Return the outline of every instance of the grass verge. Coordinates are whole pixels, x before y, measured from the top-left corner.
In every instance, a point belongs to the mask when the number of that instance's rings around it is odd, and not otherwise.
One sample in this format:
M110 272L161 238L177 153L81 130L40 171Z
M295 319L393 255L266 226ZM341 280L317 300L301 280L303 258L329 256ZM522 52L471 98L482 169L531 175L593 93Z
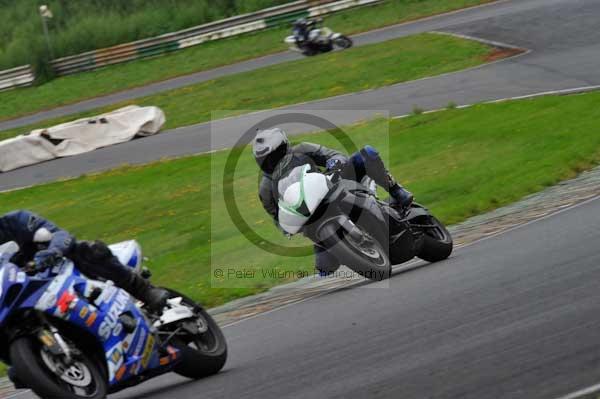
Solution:
M140 167L125 167L106 173L0 194L0 213L18 208L31 209L50 218L82 238L98 238L112 242L136 237L143 244L157 282L184 291L208 306L214 306L292 280L296 272L309 273L313 267L311 257L287 258L271 255L249 244L233 226L219 197L220 177L228 152L222 152L162 162ZM600 162L600 92L562 97L547 97L449 110L391 121L380 119L347 127L346 131L357 145L371 144L379 147L395 175L414 192L417 198L449 225L509 203L570 177ZM258 170L247 148L235 173L236 197L245 221L259 234L282 245L306 245L304 238L294 238L290 243L276 230L262 209L256 194ZM283 277L258 275L231 288L211 283L211 264L216 267L231 269L249 268L290 272ZM340 148L336 138L324 133L295 137L293 141L306 140Z
M81 238L99 238L112 242L136 237L143 244L156 282L184 291L208 306L215 306L237 298L263 291L274 285L292 281L294 273L311 273L313 258L282 258L267 253L249 244L234 227L216 194L220 191L219 176L229 151L217 153L161 162L141 167L125 167L106 173L0 194L0 213L19 208L31 209L54 220ZM414 192L418 200L426 205L448 225L512 202L575 175L600 163L600 92L579 95L555 96L454 109L389 121L381 119L344 128L356 145L370 144L379 147L395 175ZM236 171L236 195L243 217L257 233L282 245L290 245L274 227L261 208L256 195L257 169L247 149ZM276 270L286 274L265 276L260 273L238 284L238 288L226 288L212 283L211 263L215 268ZM306 140L339 148L336 139L325 133L294 137L294 141ZM292 245L306 244L303 238L294 238Z
M78 117L96 114L134 103L141 105L154 105L163 109L167 116L166 128L172 128L210 120L212 110L266 109L343 94L463 69L482 64L494 53L494 49L481 43L445 35L427 33L355 48L348 50L276 65L220 78L126 102L72 116L59 118L34 125L0 132L0 139L8 138L30 130L34 127L48 126Z
M24 88L0 93L0 120L12 118L71 103L131 88L174 77L210 69L285 50L282 40L290 29L281 27L220 41L207 43L164 56L112 66L101 70L64 77L36 87ZM436 14L489 2L492 0L391 0L379 5L340 12L326 18L324 23L336 30L351 34Z

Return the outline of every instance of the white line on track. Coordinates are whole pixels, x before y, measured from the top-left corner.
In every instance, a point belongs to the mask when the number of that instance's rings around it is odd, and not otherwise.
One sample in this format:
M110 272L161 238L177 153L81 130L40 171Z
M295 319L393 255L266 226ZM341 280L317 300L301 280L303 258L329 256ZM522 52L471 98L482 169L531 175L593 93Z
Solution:
M461 105L459 105L455 108L460 109L468 108L476 105L487 104L491 104L512 101L528 99L546 96L557 96L573 94L581 94L600 90L600 85L594 85L590 86L586 86L574 88L555 90L540 92L520 96L510 97L486 101L480 103L476 103ZM441 108L425 111L424 110L423 114L435 113L447 110L447 108ZM413 116L412 112L411 114L405 114L391 117L393 119L400 119Z
M600 384L596 384L596 385L591 386L558 398L556 399L573 399L582 398L588 395L600 392Z

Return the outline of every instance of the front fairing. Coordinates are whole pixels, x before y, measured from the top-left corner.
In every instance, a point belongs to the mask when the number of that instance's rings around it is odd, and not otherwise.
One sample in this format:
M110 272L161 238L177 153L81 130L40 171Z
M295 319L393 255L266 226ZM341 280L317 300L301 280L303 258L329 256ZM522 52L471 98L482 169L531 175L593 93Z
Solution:
M328 178L323 174L316 172L311 173L312 167L308 164L295 167L277 181L277 191L279 195L278 208L279 208L278 217L279 225L287 232L291 234L295 234L299 232L310 218L330 191L331 184Z
M60 318L80 328L88 331L96 337L105 351L110 385L117 385L148 370L161 367L161 361L154 329L142 311L137 307L134 299L125 291L116 287L110 282L106 283L87 279L80 274L71 262L66 262L35 307L36 309ZM128 314L137 322L134 332L127 332L119 317L124 314ZM100 290L101 294L93 301L88 300L94 290ZM68 304L67 310L61 299L75 297Z
M31 277L22 272L14 265L5 263L0 270L0 282L3 292L0 297L0 328L9 327L12 314L25 309L34 309L54 318L58 318L78 329L86 331L96 338L105 353L110 386L116 386L151 370L166 369L177 362L179 351L172 350L167 359L161 357L154 329L142 311L137 307L134 299L126 292L116 287L110 282L102 282L88 279L79 272L71 261L66 260L55 268ZM23 287L23 295L11 306L6 306L5 290L18 283ZM119 317L124 314L129 314L136 322L135 330L128 333ZM101 293L94 299L92 295L94 291Z
M43 294L51 279L43 278L33 279L28 276L17 266L11 263L7 257L3 257L0 262L0 330L4 328L6 324L10 322L10 317L22 309L29 309L34 307Z

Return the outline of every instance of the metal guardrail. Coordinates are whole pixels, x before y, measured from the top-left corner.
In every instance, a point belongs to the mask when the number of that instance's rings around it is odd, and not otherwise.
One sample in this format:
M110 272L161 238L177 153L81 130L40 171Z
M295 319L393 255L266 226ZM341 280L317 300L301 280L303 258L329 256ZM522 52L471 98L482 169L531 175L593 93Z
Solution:
M0 71L0 91L15 88L17 87L31 85L35 79L31 66L27 65L21 67L13 68L8 70Z
M210 41L290 23L300 17L318 16L362 5L378 3L384 0L330 0L320 1L300 0L280 6L268 8L254 13L237 16L222 20L151 38L62 58L55 60L52 64L58 75L66 75L83 71L92 70L105 66L153 56L178 50Z
M197 45L206 42L282 25L290 23L300 17L312 17L324 15L354 7L383 2L384 0L301 0L286 4L269 8L252 13L237 16L170 33L155 37L61 58L52 61L52 65L57 75L61 76L98 69L106 66L159 55ZM0 75L0 91L2 88L2 75L10 71L2 71ZM33 74L28 82L33 82ZM5 88L16 87L12 85Z

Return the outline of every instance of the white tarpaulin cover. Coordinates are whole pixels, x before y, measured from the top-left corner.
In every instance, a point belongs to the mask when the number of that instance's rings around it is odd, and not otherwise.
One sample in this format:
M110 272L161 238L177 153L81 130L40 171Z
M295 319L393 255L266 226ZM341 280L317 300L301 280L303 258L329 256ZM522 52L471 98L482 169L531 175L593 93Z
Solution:
M132 140L135 136L148 136L158 133L165 122L165 116L162 110L156 107L150 107L128 106L109 113L89 118L85 118L44 129L35 130L26 135L22 135L0 142L0 172L3 172L57 158L76 155L92 151L99 148Z

